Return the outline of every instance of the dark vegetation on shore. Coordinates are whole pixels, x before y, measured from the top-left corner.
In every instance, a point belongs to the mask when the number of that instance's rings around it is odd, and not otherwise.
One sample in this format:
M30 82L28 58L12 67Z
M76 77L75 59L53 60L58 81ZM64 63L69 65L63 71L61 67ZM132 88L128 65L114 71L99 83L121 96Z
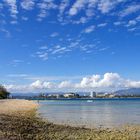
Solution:
M6 89L4 86L0 85L0 99L4 99L8 98L10 94Z
M30 111L23 115L22 114L8 115L4 115L0 114L0 140L140 140L140 128L139 126L131 127L127 127L123 129L97 129L99 128L91 129L77 127L73 127L62 125L56 125L43 120L40 118L36 117L35 112L36 111Z

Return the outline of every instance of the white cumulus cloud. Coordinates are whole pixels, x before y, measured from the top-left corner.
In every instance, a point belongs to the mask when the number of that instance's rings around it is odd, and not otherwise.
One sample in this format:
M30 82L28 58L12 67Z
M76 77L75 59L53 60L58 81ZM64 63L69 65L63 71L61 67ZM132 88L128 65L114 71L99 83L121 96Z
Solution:
M127 7L127 8L120 12L120 16L123 17L127 16L136 12L140 10L140 5L139 4L137 5L131 5Z
M17 9L16 0L4 0L5 3L9 6L9 10L11 14L11 17L16 18L17 18L18 10Z
M86 33L90 33L94 31L95 30L95 26L93 25L88 27L83 31Z
M34 82L28 85L5 85L8 90L12 92L30 92L53 91L64 91L68 90L70 91L74 90L81 91L89 91L96 90L100 91L105 90L111 91L109 90L117 90L125 88L140 88L140 81L136 81L128 79L126 79L122 77L117 73L106 73L103 75L94 75L83 77L79 82L71 81L66 81L66 80L58 82L46 81L37 80Z
M84 5L88 2L85 0L77 0L72 6L69 11L69 15L73 16L77 14L77 13L86 6Z
M32 10L35 4L34 0L22 0L21 5L22 8L26 10Z

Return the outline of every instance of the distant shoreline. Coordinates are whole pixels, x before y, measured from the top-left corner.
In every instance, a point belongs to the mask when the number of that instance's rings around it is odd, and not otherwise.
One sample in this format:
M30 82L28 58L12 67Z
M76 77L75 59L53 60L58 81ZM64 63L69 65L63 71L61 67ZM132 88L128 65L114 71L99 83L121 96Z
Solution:
M126 97L128 98L124 97L120 97L122 98L30 98L30 100L126 100L129 99L127 100L136 99L140 99L140 97Z

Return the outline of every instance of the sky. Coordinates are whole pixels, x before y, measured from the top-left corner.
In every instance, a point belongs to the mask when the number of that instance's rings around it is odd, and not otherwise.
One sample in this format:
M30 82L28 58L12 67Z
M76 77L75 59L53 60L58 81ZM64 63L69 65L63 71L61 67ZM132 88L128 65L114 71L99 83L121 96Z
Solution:
M112 91L124 88L140 88L140 8L140 0L1 0L0 3L0 79L0 84L4 85L10 92L26 93L33 92L68 91Z

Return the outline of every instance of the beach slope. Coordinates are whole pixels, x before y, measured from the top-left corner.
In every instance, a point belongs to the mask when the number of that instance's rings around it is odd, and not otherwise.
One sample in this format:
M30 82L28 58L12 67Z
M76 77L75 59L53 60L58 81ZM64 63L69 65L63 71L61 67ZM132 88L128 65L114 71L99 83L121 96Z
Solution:
M78 127L74 127L62 125L58 125L45 121L38 117L36 113L37 108L38 106L39 105L32 101L22 100L0 100L0 140L140 140L140 126L128 126L123 128L117 129L111 129L97 128L91 129Z

